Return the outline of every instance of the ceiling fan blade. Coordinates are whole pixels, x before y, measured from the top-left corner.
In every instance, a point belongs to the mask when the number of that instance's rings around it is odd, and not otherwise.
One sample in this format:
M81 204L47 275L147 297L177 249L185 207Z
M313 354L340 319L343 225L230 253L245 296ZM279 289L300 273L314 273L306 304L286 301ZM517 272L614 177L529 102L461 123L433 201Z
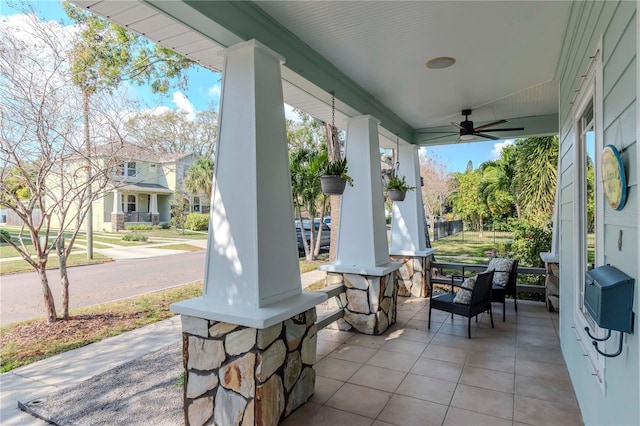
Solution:
M450 122L451 124L452 125L462 130L467 130L459 124L460 123Z
M450 133L445 135L431 138L424 139L424 141L431 141L435 140L449 137L455 135L457 135L457 133Z
M474 135L493 140L499 140L500 138L490 135L487 134L474 132Z
M482 130L483 130L489 127L495 126L495 125L507 123L507 120L499 120L494 122L480 126L474 129L477 131Z
M504 128L494 129L490 129L491 132L502 131L521 131L525 129L521 127L522 128ZM478 130L477 128L476 130Z

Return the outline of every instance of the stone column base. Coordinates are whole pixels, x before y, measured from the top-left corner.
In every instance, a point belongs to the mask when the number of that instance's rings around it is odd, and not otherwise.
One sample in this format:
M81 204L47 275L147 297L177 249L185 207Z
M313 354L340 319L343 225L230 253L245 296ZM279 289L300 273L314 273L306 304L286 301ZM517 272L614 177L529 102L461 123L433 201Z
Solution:
M546 264L546 269L547 271L545 283L546 302L548 310L551 312L559 312L559 264L550 262Z
M428 265L427 263L430 256L395 256L391 256L392 261L402 263L401 268L395 272L398 276L398 296L425 297L429 297L429 286L427 285Z
M344 308L344 317L335 323L338 328L344 330L354 329L364 334L377 335L383 334L389 326L396 322L397 278L395 270L383 276L373 276L344 273L328 272L326 281L327 285L344 284L346 288L345 293L340 295L338 303L340 308Z
M317 329L315 325L316 311L312 309L265 329L258 329L182 315L183 341L183 359L185 371L184 406L185 425L215 424L220 425L276 425L311 397L314 391L315 373L313 366L316 357Z
M117 232L120 230L125 230L124 213L112 213L111 216L111 232Z
M157 225L159 224L159 220L160 216L159 214L150 214L152 225Z

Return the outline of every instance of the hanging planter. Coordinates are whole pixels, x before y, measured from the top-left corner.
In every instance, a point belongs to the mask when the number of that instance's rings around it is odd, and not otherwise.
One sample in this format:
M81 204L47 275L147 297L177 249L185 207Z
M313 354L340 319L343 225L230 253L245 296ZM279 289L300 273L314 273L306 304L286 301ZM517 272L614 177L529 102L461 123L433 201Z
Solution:
M406 196L406 191L402 191L397 189L390 189L389 191L388 189L388 194L391 201L398 202L404 201L404 200Z
M407 191L415 190L415 187L412 187L407 184L405 176L403 176L400 179L396 174L390 175L389 181L386 188L388 193L389 198L393 201L398 202L404 201Z
M321 187L324 194L331 195L342 195L344 191L346 186L347 180L340 176L332 175L325 175L320 177L321 183Z

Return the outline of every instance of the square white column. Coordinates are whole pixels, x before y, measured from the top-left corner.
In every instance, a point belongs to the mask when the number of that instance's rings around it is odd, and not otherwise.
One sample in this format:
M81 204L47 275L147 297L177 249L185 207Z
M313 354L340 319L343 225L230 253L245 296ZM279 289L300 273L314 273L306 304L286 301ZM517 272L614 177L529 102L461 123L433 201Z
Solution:
M404 175L409 186L415 186L414 190L408 191L404 201L392 203L391 241L389 251L391 255L419 256L426 256L432 254L435 250L426 248L426 238L419 163L419 148L412 145L400 145L396 154L400 165L400 174Z
M204 282L204 293L202 297L171 305L172 311L196 317L260 328L264 328L303 312L327 299L323 293L302 293L301 286L288 159L281 72L280 68L284 60L278 54L256 41L252 40L231 47L223 52L225 56L217 148L212 193L211 214Z

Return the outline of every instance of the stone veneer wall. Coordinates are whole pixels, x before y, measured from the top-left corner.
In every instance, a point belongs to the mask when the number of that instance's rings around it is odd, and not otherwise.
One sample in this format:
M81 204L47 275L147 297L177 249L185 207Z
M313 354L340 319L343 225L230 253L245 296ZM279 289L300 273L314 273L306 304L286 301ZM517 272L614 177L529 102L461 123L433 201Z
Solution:
M429 287L427 284L427 279L428 263L429 257L425 256L416 257L408 256L391 256L392 261L402 263L401 268L395 272L398 276L398 296L429 297Z
M158 214L150 214L152 225L158 225L159 223L160 215Z
M112 213L111 216L111 232L117 232L120 230L124 230L125 228L124 224L125 222L125 218L123 213Z
M548 309L553 312L559 312L559 263L546 263L546 278L545 282L546 290L546 301Z
M364 334L380 335L391 325L395 323L396 315L397 289L397 277L395 271L383 276L374 276L328 272L326 280L327 286L343 283L346 289L335 302L339 308L344 308L344 317L336 322L336 326L343 331L353 328Z
M315 373L313 366L316 356L317 328L314 324L317 318L315 307L266 329L258 329L182 315L183 339L183 360L185 371L184 404L185 425L217 424L222 426L237 425L276 425L298 407L307 401L314 393Z

